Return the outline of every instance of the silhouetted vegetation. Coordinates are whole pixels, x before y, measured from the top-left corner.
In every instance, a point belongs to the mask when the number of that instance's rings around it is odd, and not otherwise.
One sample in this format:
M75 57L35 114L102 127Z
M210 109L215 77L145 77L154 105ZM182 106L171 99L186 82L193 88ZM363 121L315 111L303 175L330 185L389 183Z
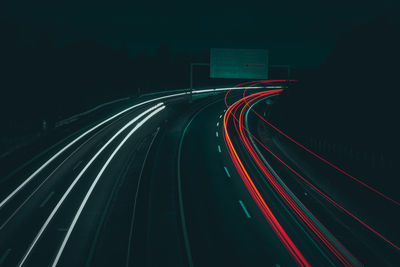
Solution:
M356 161L363 166L393 167L398 158L400 128L398 124L400 111L399 96L400 85L397 78L400 72L399 64L400 60L400 40L398 36L400 29L399 23L383 17L377 19L348 32L339 39L321 69L300 78L300 83L295 86L282 97L273 114L275 123L285 129L292 135L299 138L305 143L322 153L336 159L345 166L347 161Z
M47 121L50 128L56 121L86 110L96 105L121 97L136 96L140 87L141 94L152 91L185 88L189 87L189 67L191 61L200 61L209 60L201 54L193 55L183 52L175 54L171 54L166 45L161 45L154 55L144 53L130 54L127 45L122 45L118 50L88 39L70 43L57 44L48 34L37 31L33 31L24 26L0 20L0 86L1 90L0 117L3 131L0 135L0 151L4 151L9 144L15 142L20 143L18 136L26 137L32 134L34 135L41 131L43 119Z

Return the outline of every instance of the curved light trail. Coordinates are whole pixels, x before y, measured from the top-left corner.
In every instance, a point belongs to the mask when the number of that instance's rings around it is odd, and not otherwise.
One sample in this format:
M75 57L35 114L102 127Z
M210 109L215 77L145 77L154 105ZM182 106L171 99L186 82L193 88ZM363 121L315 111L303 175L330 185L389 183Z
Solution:
M262 197L259 191L250 177L242 162L239 157L232 143L227 127L227 123L231 116L234 109L235 109L236 105L231 105L227 110L223 118L223 134L226 145L231 158L238 172L246 186L252 197L258 206L276 234L284 245L288 250L293 257L296 262L301 266L310 266L310 265L288 235L276 218Z
M232 143L228 128L228 123L232 123L241 141L249 154L263 175L268 181L284 202L302 223L323 246L332 255L342 264L346 266L362 265L322 224L300 201L281 180L275 177L261 159L253 144L249 140L249 138L256 141L280 162L292 172L299 177L321 195L343 211L395 249L399 250L399 247L340 205L330 197L324 193L289 166L289 165L279 158L271 151L250 132L243 123L244 119L245 113L251 110L256 113L250 106L255 100L279 93L283 90L273 90L255 93L247 96L245 88L242 98L233 104L227 104L228 91L225 97L225 103L228 109L224 116L223 124L224 130L224 137L228 152L239 174L252 197L278 236L299 265L304 265L308 264L299 250L286 234L268 207L245 168L238 155ZM245 83L238 86L251 86L263 83L272 83L269 81L258 81ZM360 183L389 200L394 201L378 191L359 181ZM258 114L257 114L262 120L267 121Z
M190 91L189 93L186 88L182 90L176 90L180 92L150 99L131 106L104 120L77 137L72 141L62 148L55 154L51 157L30 175L6 197L0 202L0 211L7 203L7 202L13 198L23 188L44 169L49 165L62 154L72 146L80 140L108 122L128 112L129 111L147 104L162 100L181 96L185 96L190 95ZM232 88L219 88L209 89L193 90L193 94L201 94L213 92L218 93L234 90L243 90L247 87L234 87ZM254 87L251 89L261 89L265 88L261 86L259 87Z
M340 260L345 266L361 265L347 250L315 217L287 187L283 187L272 173L268 169L262 161L251 144L244 130L245 128L243 124L245 111L249 108L249 104L263 96L265 94L259 94L259 96L255 97L244 104L244 105L240 112L238 123L238 127L241 139L254 161L272 186L279 194L286 204L298 218L320 242L322 244Z
M222 126L222 134L230 157L240 177L257 206L272 229L297 264L301 266L310 266L311 258L305 254L295 238L290 236L292 232L285 228L287 223L279 221L281 217L267 201L261 187L251 176L242 157L242 151L235 147L238 143L244 146L245 152L255 164L255 168L259 170L268 185L276 194L279 200L300 228L305 230L307 236L332 265L338 264L346 266L361 266L362 264L317 218L274 171L271 166L267 163L260 150L264 149L279 162L308 186L333 205L355 220L382 240L398 251L400 247L395 244L338 203L334 198L321 190L281 159L251 133L247 124L247 115L252 111L274 130L322 161L372 191L400 207L400 203L387 196L346 172L301 144L259 115L252 107L258 102L265 98L281 93L285 87L286 80L262 80L253 82L247 82L232 88L221 88L198 90L194 90L192 94L211 94L225 92L225 102L227 109L223 115ZM30 255L53 219L66 199L80 179L95 160L116 138L130 127L133 127L113 151L111 155L100 169L87 191L74 216L52 262L52 267L57 265L81 215L94 189L107 167L124 144L138 128L156 114L165 108L164 103L159 103L141 113L120 129L104 144L82 169L63 194L44 222L33 240L29 240L28 247L19 263L19 266L26 265ZM0 210L5 205L23 188L45 168L57 158L80 140L108 122L135 108L161 100L175 97L188 96L190 92L185 91L154 98L136 104L112 116L86 131L62 148L26 179L4 199L0 203ZM230 92L235 90L243 90L243 96L237 101L233 103L228 103L228 96ZM260 89L263 90L246 96L246 92L250 89ZM217 150L221 153L220 145ZM220 137L217 130L216 137Z
M119 144L112 153L103 166L97 175L95 179L91 185L84 198L70 225L61 245L58 251L55 259L52 264L53 267L55 267L59 260L73 230L86 204L96 185L100 178L111 161L117 153L125 143L145 122L165 108L165 106L163 105L155 109L136 125L125 137Z
M185 92L186 93L181 93L175 94L159 97L145 101L139 103L123 110L120 112L114 115L99 123L95 126L91 128L76 138L61 149L43 164L34 172L27 178L15 189L5 198L0 202L0 209L12 198L47 166L51 163L69 148L80 140L84 137L98 128L103 125L117 117L133 109L144 105L150 103L164 99L180 96L186 95L189 93Z
M143 112L130 121L108 140L92 158L81 171L68 188L50 214L42 226L24 255L18 266L23 266L25 262L29 256L31 252L53 218L67 197L80 179L86 171L96 159L111 143L116 138L124 131L130 126L140 119L145 116L149 113L163 106L163 103L159 103Z
M400 203L392 198L388 196L357 178L337 166L310 149L300 143L271 123L264 118L253 109L251 109L254 114L255 114L263 121L273 129L280 134L298 146L318 159L325 163L356 182L366 188L372 191L387 200L400 207ZM243 91L243 96L245 96L246 92L246 90Z

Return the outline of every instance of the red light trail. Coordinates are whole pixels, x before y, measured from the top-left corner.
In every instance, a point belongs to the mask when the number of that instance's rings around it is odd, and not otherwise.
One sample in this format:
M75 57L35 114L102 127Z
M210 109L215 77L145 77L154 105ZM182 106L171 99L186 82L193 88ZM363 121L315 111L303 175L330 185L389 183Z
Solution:
M254 110L252 108L252 112L258 116L263 121L276 131L286 138L317 158L335 169L353 180L372 191L395 204L395 205L400 206L399 202L387 196L381 192L365 183L359 179L358 179L342 169L322 157L308 148L298 142L271 123L269 122ZM244 90L243 94L243 98L245 96L246 92L246 90Z
M269 183L299 220L325 249L339 261L346 266L362 265L315 217L286 186L282 186L275 176L271 172L261 159L250 142L247 135L251 136L255 140L267 151L287 168L321 195L383 240L396 249L399 250L398 246L394 244L360 219L340 205L293 169L289 165L279 158L261 142L251 134L249 130L243 125L245 111L250 108L249 104L263 97L270 95L277 94L283 91L282 89L273 90L255 93L247 96L245 90L241 99L230 105L227 102L228 91L225 97L225 102L227 109L223 119L224 135L224 139L230 156L238 172L250 194L277 235L299 265L305 266L310 265L282 227L268 206L258 190L241 160L232 143L228 130L228 123L231 119L235 130L247 151ZM283 82L279 80L268 81L248 82L237 86L253 86L266 83ZM303 146L292 139L277 128L268 122L252 109L250 109L262 119L280 133L303 148L308 149ZM364 186L397 204L397 202L391 199L354 177L350 176ZM310 150L308 152L316 156L336 169L347 175L347 173L322 158ZM239 117L235 114L240 110Z
M235 109L235 105L231 105L233 106L229 107L223 118L224 130L224 139L231 157L235 166L252 197L258 206L276 234L291 254L297 263L301 266L310 266L309 264L282 227L262 197L249 175L239 157L235 149L229 136L228 131L226 125L228 120L232 113L232 110Z

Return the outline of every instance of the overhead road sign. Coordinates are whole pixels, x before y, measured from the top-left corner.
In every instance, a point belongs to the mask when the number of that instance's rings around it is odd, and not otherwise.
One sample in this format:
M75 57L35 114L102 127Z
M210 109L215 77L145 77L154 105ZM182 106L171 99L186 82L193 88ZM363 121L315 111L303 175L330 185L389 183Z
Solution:
M264 49L230 49L212 48L210 55L210 78L222 78L245 79L268 79L268 50Z

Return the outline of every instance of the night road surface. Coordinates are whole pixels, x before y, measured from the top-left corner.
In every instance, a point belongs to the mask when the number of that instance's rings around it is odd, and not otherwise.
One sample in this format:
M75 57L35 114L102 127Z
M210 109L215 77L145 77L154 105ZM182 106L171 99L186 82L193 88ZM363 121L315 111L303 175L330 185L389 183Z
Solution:
M146 96L116 114L110 114L62 141L53 149L0 180L0 266L297 266L395 266L400 263L399 250L398 218L390 215L398 213L399 205L394 198L347 176L303 149L268 122L263 113L268 110L269 101L277 97L285 87L285 81L260 81L241 85L232 89L216 89L193 92L193 102L188 101L190 96L186 91Z

